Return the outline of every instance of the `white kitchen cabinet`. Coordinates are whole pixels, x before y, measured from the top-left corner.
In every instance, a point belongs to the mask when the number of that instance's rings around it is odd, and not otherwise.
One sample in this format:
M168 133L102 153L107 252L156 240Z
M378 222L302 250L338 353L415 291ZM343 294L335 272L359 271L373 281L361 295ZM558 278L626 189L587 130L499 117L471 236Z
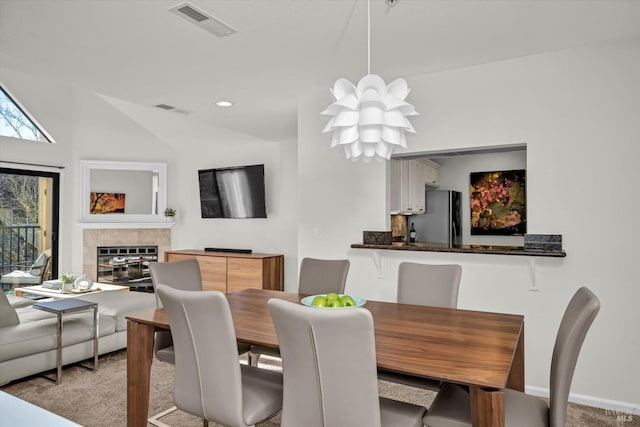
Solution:
M400 160L392 159L390 166L390 210L392 214L400 213L421 214L425 213L425 184L432 186L439 184L439 165L428 160L417 159L405 160Z
M402 194L402 160L396 160L392 159L390 162L390 209L391 213L397 213L401 212L402 202L404 198Z
M425 198L426 168L425 164L418 160L407 160L408 177L407 181L408 187L408 194L406 206L407 206L407 211L417 214L423 214L425 211Z
M425 167L425 171L426 185L430 187L435 188L439 187L440 181L440 165L428 159L418 160L423 163Z

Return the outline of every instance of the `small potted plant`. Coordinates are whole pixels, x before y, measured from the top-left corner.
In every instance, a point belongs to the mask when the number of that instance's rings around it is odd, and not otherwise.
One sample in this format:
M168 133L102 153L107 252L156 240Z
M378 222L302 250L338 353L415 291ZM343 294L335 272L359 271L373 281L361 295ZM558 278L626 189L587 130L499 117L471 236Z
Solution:
M65 292L70 292L72 291L74 282L76 278L75 274L71 272L65 272L60 275L60 279L62 282L62 290Z
M176 214L176 210L171 208L166 208L164 211L164 215L167 221L173 221L173 218Z

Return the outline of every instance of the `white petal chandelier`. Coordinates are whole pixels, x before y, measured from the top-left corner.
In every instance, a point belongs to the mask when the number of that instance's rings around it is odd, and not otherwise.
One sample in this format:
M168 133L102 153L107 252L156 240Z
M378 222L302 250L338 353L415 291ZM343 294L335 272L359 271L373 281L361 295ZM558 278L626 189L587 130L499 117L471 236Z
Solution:
M389 159L397 147L406 148L406 132L416 133L407 117L417 115L414 106L405 101L410 91L406 81L400 77L386 86L382 77L370 73L370 6L367 0L368 16L368 74L359 81L357 86L343 78L337 79L331 92L334 102L320 114L331 116L322 133L332 132L331 148L342 146L347 158L353 161L362 160L367 163L373 158L380 161Z

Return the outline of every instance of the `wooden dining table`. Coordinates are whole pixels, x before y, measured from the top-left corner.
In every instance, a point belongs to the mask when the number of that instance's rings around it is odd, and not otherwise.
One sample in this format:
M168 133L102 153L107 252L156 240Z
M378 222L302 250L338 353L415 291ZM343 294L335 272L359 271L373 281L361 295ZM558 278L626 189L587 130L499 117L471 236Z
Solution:
M372 313L375 329L377 368L410 375L440 380L469 386L473 426L504 426L504 387L524 392L524 317L517 315L372 301L367 301L364 307ZM127 408L128 426L146 426L149 406L150 373L153 356L154 331L158 329L170 329L164 309L158 309L126 317L128 321L127 352ZM278 342L267 304L270 297L297 302L306 295L259 289L246 289L227 295L238 341L277 348Z

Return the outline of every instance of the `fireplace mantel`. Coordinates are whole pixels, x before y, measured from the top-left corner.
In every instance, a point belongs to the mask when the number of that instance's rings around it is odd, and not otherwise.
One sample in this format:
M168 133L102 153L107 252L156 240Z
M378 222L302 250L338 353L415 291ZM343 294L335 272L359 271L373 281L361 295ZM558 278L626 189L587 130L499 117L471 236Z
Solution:
M83 229L167 229L172 228L175 224L175 222L148 222L144 223L126 222L80 222L76 224Z

